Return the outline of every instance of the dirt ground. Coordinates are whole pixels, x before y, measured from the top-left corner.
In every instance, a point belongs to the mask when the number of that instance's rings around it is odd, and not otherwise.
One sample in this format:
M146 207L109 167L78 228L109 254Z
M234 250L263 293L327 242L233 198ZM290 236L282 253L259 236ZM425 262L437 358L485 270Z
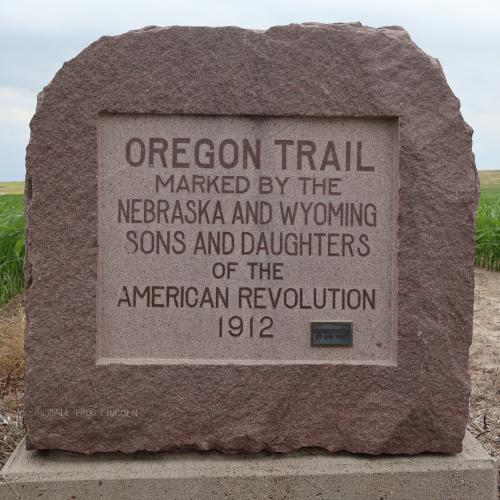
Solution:
M23 345L24 316L22 306L22 297L18 296L5 305L0 307L0 469L24 435L22 418L23 410L23 378L24 374Z
M500 273L476 268L475 275L474 332L472 344L470 350L470 367L472 387L470 406L469 429L490 453L500 459Z
M476 282L474 316L474 335L470 353L470 365L472 381L472 392L470 406L470 415L468 428L491 454L500 458L500 273L476 269ZM19 296L6 305L0 307L0 469L23 435L22 419L23 401L23 338L22 333L24 328L21 297Z

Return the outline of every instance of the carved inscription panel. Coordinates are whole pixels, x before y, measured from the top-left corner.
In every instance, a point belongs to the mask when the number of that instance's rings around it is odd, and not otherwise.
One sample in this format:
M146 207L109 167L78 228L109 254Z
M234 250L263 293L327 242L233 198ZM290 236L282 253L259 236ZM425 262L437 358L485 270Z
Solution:
M388 364L396 363L396 230L398 170L398 124L396 119L203 116L101 115L98 130L99 179L98 224L99 263L98 274L98 362L250 364L323 363Z

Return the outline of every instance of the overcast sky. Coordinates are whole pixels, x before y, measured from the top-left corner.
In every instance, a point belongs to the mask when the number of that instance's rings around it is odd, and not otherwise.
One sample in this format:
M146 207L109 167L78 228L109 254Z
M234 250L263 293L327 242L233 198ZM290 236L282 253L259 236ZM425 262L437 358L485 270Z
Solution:
M407 29L415 42L428 53L441 61L451 88L462 102L462 113L474 130L474 149L478 169L500 169L500 0L444 0L395 1L389 0L255 0L251 1L227 0L142 1L116 0L47 1L0 0L0 181L24 179L25 149L29 135L28 123L35 109L36 95L51 79L64 62L78 54L83 48L102 35L113 35L148 25L199 25L220 26L231 25L263 29L273 25L312 21L325 23L359 21L368 26L401 25Z

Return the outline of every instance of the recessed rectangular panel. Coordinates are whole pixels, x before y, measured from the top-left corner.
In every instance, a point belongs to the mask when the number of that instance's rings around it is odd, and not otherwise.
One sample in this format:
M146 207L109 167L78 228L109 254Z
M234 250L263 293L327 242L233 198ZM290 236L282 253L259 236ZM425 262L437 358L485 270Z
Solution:
M252 364L322 363L395 364L396 348L396 224L398 127L396 119L342 118L273 118L229 116L102 115L99 120L99 192L98 221L99 257L98 282L98 362L145 363ZM356 341L342 349L317 349L311 339L311 322L351 322Z

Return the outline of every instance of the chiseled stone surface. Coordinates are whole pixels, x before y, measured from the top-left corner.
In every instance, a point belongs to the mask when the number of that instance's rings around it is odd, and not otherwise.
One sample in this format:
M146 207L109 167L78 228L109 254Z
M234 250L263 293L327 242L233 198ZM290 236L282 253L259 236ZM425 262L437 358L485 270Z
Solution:
M98 128L99 146L98 228L99 266L97 285L97 328L99 363L140 362L206 364L305 364L338 363L394 365L396 353L396 298L397 156L398 123L395 119L286 118L218 116L154 115L102 115ZM231 170L223 169L219 157L211 170L196 168L191 144L201 135L219 145L226 136L237 142L260 140L259 168L243 168L241 163ZM188 167L179 170L165 153L165 166L144 156L144 165L133 167L127 163L126 146L130 138L169 137L168 151L173 150L171 135L193 139L181 158ZM335 319L353 322L354 344L347 348L311 348L310 326L315 320ZM161 187L156 194L156 179L234 179L248 182L239 193L196 192ZM350 161L348 172L345 164L320 170L324 143L335 145L337 158L345 159L346 143L352 144L354 137L361 147L360 161L369 162L371 171L357 171L357 161ZM284 159L273 141L285 138L290 142L310 138L318 151L314 172L305 164L298 170L292 144ZM165 299L181 289L227 293L227 306L217 304L216 298L207 301L212 307L176 307L177 303ZM278 263L282 266L278 279L252 279L247 263L267 265ZM199 235L229 236L221 256L213 248L199 252ZM235 206L244 207L261 203L263 217L246 224L235 216ZM236 262L238 266L228 280L213 277L212 263ZM334 196L308 188L312 181L335 180ZM284 187L268 194L259 189L259 179L280 179ZM374 307L346 299L360 290L373 294ZM308 206L307 217L295 216L293 224L281 215L286 209ZM151 243L156 229L180 254ZM270 245L270 237L297 238L295 245ZM237 338L228 334L228 317L242 325ZM329 306L314 307L311 291L313 287ZM134 289L146 294L156 284L155 300L139 298ZM362 205L360 223L345 214ZM341 245L343 236L353 238L352 254ZM184 250L167 239L181 232ZM340 216L327 220L325 207L336 209ZM184 208L202 201L206 211ZM331 246L310 237L328 235ZM290 292L302 295L298 307L290 297ZM243 302L239 293L249 290L253 297ZM344 294L325 295L329 291L341 286ZM306 247L299 244L301 236L311 238ZM275 295L274 304L265 293L269 289ZM141 209L147 200L149 212ZM263 328L269 337L260 337ZM307 191L300 179L307 180ZM123 207L117 217L117 205ZM130 230L136 236L127 239ZM154 223L144 223L156 216Z
M472 130L463 122L458 101L449 88L438 62L417 48L403 29L396 27L374 29L355 24L277 26L264 32L233 28L147 28L115 37L103 37L65 64L40 95L27 154L26 362L27 372L26 410L27 448L60 449L80 452L157 450L286 451L309 447L374 454L387 453L460 452L465 431L470 383L466 364L472 331L473 281L473 227L478 188L471 146ZM97 187L97 119L100 112L114 113L345 117L399 117L399 166L397 366L341 365L96 365Z

